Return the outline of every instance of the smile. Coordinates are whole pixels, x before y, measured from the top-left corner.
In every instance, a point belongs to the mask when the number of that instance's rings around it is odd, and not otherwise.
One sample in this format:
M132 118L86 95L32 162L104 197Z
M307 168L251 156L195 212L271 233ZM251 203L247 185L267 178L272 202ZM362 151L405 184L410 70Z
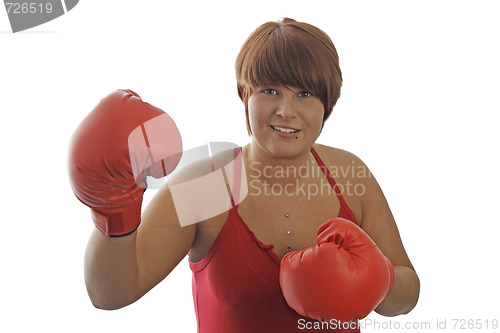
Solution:
M288 128L280 127L271 125L271 129L272 128L275 130L285 133L295 133L299 132L299 130Z

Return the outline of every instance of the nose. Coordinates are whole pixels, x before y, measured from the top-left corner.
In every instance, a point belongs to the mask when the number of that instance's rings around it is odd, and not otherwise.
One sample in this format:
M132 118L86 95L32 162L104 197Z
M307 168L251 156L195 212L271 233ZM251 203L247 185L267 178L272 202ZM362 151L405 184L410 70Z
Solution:
M280 99L280 103L277 107L276 114L284 119L291 119L296 117L296 104L295 106L293 95L289 94L284 94L284 96Z

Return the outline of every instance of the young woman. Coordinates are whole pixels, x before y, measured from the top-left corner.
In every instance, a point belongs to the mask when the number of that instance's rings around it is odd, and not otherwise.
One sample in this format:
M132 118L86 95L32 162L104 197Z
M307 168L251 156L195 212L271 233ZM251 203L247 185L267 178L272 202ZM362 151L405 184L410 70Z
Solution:
M236 62L238 93L244 103L250 142L241 148L219 154L220 165L228 164L239 155L242 166L234 173L248 191L242 201L235 198L234 187L228 184L231 207L222 213L182 227L170 185L161 188L140 217L140 206L144 190L133 181L132 172L119 172L120 176L112 175L109 166L97 166L80 178L72 171L73 187L78 198L91 207L97 228L90 238L85 258L85 278L91 300L97 308L117 309L135 302L167 276L187 254L193 274L193 294L199 332L298 332L306 328L310 331L342 331L336 327L322 325L320 321L335 318L360 319L372 310L388 317L408 313L418 302L419 280L402 244L396 224L381 189L365 164L351 152L315 143L340 94L342 79L336 49L328 36L315 26L288 19L266 23L254 31L242 47ZM151 107L131 91L123 91L101 103L99 110L128 110L130 103L134 103L133 111L144 108L151 112ZM82 170L89 156L78 158L81 151L90 149L88 142L77 136L70 161L71 170ZM356 253L356 258L364 258L354 270L330 252L320 252L330 247L317 242L336 244L332 248L345 250L341 255ZM181 170L175 183L197 179L202 173L201 166L213 163L207 160ZM131 120L128 130L123 130L124 123L109 121L111 129L120 125L126 152L128 132L153 116ZM105 176L109 189L87 193L97 181L88 174ZM363 291L350 298L343 293L360 274L362 282L353 289ZM349 247L353 238L362 239L360 247ZM114 162L130 171L130 161ZM371 294L377 294L375 303L365 304ZM357 332L360 328L349 325L343 331ZM83 131L97 132L91 125L85 124ZM331 261L339 272L332 275ZM367 255L363 252L367 247L374 253ZM204 208L192 205L193 212ZM116 142L109 148L116 152Z

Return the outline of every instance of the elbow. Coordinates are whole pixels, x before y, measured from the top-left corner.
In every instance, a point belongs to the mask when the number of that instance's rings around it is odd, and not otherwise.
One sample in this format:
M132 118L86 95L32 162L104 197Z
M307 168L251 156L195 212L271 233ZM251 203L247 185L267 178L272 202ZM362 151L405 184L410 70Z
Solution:
M420 281L414 270L405 267L399 268L398 266L398 278L393 287L393 289L375 310L378 314L389 317L408 314L414 309L418 302L420 291Z
M125 307L130 304L122 304L110 301L97 301L96 299L90 298L92 304L96 309L110 311L117 310Z
M132 303L133 302L125 302L122 300L110 297L106 297L87 289L88 295L90 300L92 304L96 309L109 311L116 310L123 308Z
M121 309L123 307L118 307L110 305L97 305L96 303L92 303L96 309L109 311Z
M410 301L407 306L401 314L407 314L411 312L414 309L418 302L420 293L420 280L417 275L416 272L413 276L412 282L413 286L413 289L412 289L409 297Z
M406 288L407 292L405 296L405 301L401 308L401 311L397 314L405 315L409 313L414 309L418 302L420 293L420 280L414 270L413 274L409 274Z
M97 309L101 310L105 310L109 311L121 309L127 305L123 305L115 304L111 302L99 302L93 299L91 299L91 302L93 306Z

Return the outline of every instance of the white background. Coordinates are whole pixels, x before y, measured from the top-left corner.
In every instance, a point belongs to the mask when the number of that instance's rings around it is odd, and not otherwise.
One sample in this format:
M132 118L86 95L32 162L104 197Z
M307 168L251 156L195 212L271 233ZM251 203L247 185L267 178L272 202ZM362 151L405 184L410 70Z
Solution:
M179 126L186 147L196 147L208 141L227 141L242 145L248 142L243 107L237 96L233 63L244 40L258 25L284 16L314 24L329 34L338 49L344 80L342 95L318 142L352 151L367 163L383 188L399 226L403 242L420 277L422 286L419 304L409 315L389 319L372 313L368 318L382 325L429 322L435 328L437 320L447 320L448 332L453 328L452 319L481 318L485 330L485 320L499 319L498 254L499 215L498 113L500 109L500 87L499 6L496 1L178 1L81 1L71 12L51 22L21 33L11 34L6 12L0 9L0 19L1 203L0 332L196 332L191 292L191 273L185 259L164 281L134 305L112 312L93 309L83 283L83 257L88 236L93 228L88 209L79 203L70 190L66 168L67 146L71 134L83 117L106 95L116 88L132 88L146 101L167 111ZM145 199L145 207L155 191L149 191ZM369 326L364 332L383 330Z

